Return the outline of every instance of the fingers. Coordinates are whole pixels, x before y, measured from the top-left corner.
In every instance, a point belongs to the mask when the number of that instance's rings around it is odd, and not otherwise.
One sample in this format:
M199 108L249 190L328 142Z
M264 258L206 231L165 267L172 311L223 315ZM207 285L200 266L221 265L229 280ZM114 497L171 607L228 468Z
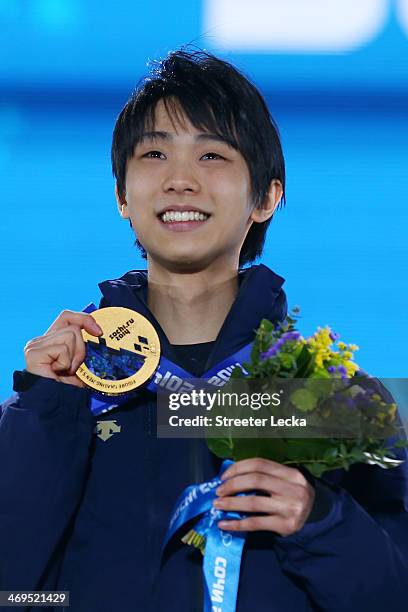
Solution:
M43 337L43 346L45 346L49 343L64 341L66 340L70 353L71 360L70 369L71 374L75 373L81 363L85 360L86 352L85 342L84 342L80 328L75 325L70 325L70 326L54 332L52 332Z
M37 337L28 342L24 349L26 368L29 372L58 380L66 380L75 385L77 379L74 375L80 365L84 361L86 353L85 344L80 330L84 329L93 336L99 336L104 332L90 314L66 310L61 313L43 336ZM66 374L63 378L60 373Z
M60 363L64 362L68 371L71 367L74 359L85 354L84 343L79 328L70 327L62 331L54 332L31 341L26 345L25 349L26 361L28 369L34 365L41 365L50 364L55 360L56 371L61 370ZM55 354L55 349L57 346L61 352L61 360L55 357L53 359L50 354ZM54 363L51 368L54 370Z
M291 512L297 512L301 510L301 503L285 498L277 498L268 496L254 495L246 495L244 496L239 496L220 498L214 500L213 504L216 509L222 510L228 512L241 512L245 514L252 513L264 513L285 516Z
M71 364L70 352L68 346L65 344L54 344L47 347L30 347L26 353L26 360L27 370L33 373L42 375L47 370L47 366L51 365L52 370L56 372L61 371L65 371L69 369Z
M85 359L86 352L85 343L82 337L81 328L77 325L71 324L61 328L49 331L44 336L38 337L28 342L24 350L27 370L33 373L53 378L60 379L55 375L64 371L67 375L74 375L80 365ZM94 334L100 335L94 327ZM88 327L90 328L89 322L87 322Z
M299 486L272 475L257 472L255 473L246 473L242 475L233 476L226 481L216 490L216 494L221 497L229 496L248 491L261 491L270 495L274 494L289 497L297 497Z
M237 475L257 472L277 477L294 484L304 484L307 482L304 476L298 469L286 466L268 459L258 458L252 458L250 459L242 460L235 463L231 466L222 474L221 479L225 480Z
M52 332L63 328L69 325L76 325L80 329L84 329L92 335L102 335L102 330L93 318L91 314L76 312L69 310L63 310L46 332L46 335Z
M217 524L220 529L231 531L272 531L281 535L289 535L294 532L294 522L290 519L286 519L279 516L255 516L237 520L219 521Z
M69 376L59 375L58 380L63 383L72 385L83 388L86 388L86 384L81 381L77 376L73 375L74 376Z
M241 512L245 514L251 513L257 515L243 518L239 520L219 521L218 526L222 529L234 531L253 531L262 530L273 531L282 535L288 535L296 532L302 528L310 513L314 499L314 489L299 470L282 465L270 460L255 458L237 462L222 474L222 483L215 492L218 497L213 503L215 508L228 512ZM262 491L266 495L237 495L250 491Z

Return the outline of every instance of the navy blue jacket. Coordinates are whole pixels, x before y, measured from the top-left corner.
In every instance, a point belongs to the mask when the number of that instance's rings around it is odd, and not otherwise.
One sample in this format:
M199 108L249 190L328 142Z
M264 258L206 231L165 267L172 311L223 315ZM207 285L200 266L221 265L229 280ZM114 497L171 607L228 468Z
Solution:
M71 612L202 611L201 554L174 538L162 559L159 553L174 502L187 485L213 478L221 462L210 454L202 440L156 439L155 394L141 390L134 400L95 419L89 411L90 391L39 377L29 389L18 393L4 403L0 429L0 590L70 590ZM347 473L339 469L316 481L329 504L325 517L306 524L298 533L284 538L269 532L249 533L243 555L237 612L399 612L408 609L408 560L407 464L391 470L365 465L354 465ZM260 264L240 273L239 293L223 325L207 363L206 370L251 341L261 319L283 320L287 309L282 278ZM117 280L101 282L102 306L120 305L139 311L153 322L159 334L164 355L176 362L176 358L162 329L146 305L146 272L132 271ZM111 421L111 436L104 440L96 434L96 421Z

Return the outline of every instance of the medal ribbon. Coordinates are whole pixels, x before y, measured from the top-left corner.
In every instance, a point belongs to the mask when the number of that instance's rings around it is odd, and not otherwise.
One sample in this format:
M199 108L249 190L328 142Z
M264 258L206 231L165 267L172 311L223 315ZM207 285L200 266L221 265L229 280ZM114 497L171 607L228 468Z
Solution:
M174 535L185 523L198 516L203 515L194 528L195 532L206 539L203 565L204 583L204 612L235 612L238 590L241 559L246 534L242 532L233 533L224 531L218 528L217 522L222 519L242 518L242 514L234 512L225 512L214 508L212 502L216 498L215 489L222 483L220 476L233 462L225 459L221 467L220 474L210 481L197 485L187 487L177 501L171 517L168 530L163 545L163 550Z

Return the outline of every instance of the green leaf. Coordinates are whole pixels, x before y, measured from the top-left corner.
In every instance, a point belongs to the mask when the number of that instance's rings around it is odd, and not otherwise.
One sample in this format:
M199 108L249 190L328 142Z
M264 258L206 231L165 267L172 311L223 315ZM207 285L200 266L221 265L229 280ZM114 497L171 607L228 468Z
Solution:
M333 448L329 448L324 452L323 457L323 459L329 462L337 458L338 456L338 448L336 447L331 447Z
M306 372L311 368L312 362L312 354L308 349L307 345L303 345L303 347L297 359L297 372L296 376L299 378L303 378L306 377Z
M290 401L295 405L298 410L305 412L312 411L316 406L317 402L317 398L307 389L303 388L297 390L290 395Z
M288 459L300 463L308 461L313 461L320 460L326 450L332 446L330 440L322 438L308 439L301 439L291 438L286 440L286 454Z
M262 319L261 321L259 330L264 333L268 333L274 331L276 325L269 320L267 319Z
M287 369L295 369L297 364L295 359L294 356L289 353L285 352L280 352L278 358L282 366Z
M408 440L398 440L394 445L395 448L408 448Z
M330 397L333 386L332 382L328 383L326 377L318 376L320 377L311 377L306 380L305 385L311 393L318 398L326 398ZM331 378L328 372L327 374L327 378Z
M347 454L347 449L344 443L340 443L339 451L342 456L348 455Z
M212 452L217 456L224 459L233 458L233 446L232 442L234 442L229 438L207 438L207 444L211 452Z
M323 463L322 463L317 462L306 465L306 467L311 473L313 475L316 477L321 477L323 473L327 470L327 466Z
M350 451L349 455L353 462L365 462L365 454L363 450L359 448L354 448Z

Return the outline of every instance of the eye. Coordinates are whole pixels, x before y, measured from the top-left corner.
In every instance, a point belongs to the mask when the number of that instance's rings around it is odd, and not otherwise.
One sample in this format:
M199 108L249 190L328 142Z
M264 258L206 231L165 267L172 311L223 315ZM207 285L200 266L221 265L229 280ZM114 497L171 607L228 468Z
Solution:
M142 155L142 157L156 159L165 159L165 155L159 151L157 150L151 150L153 151L148 151L148 152Z
M205 158L220 159L224 160L226 158L218 154L213 152L209 152L204 155L203 155L201 159Z

